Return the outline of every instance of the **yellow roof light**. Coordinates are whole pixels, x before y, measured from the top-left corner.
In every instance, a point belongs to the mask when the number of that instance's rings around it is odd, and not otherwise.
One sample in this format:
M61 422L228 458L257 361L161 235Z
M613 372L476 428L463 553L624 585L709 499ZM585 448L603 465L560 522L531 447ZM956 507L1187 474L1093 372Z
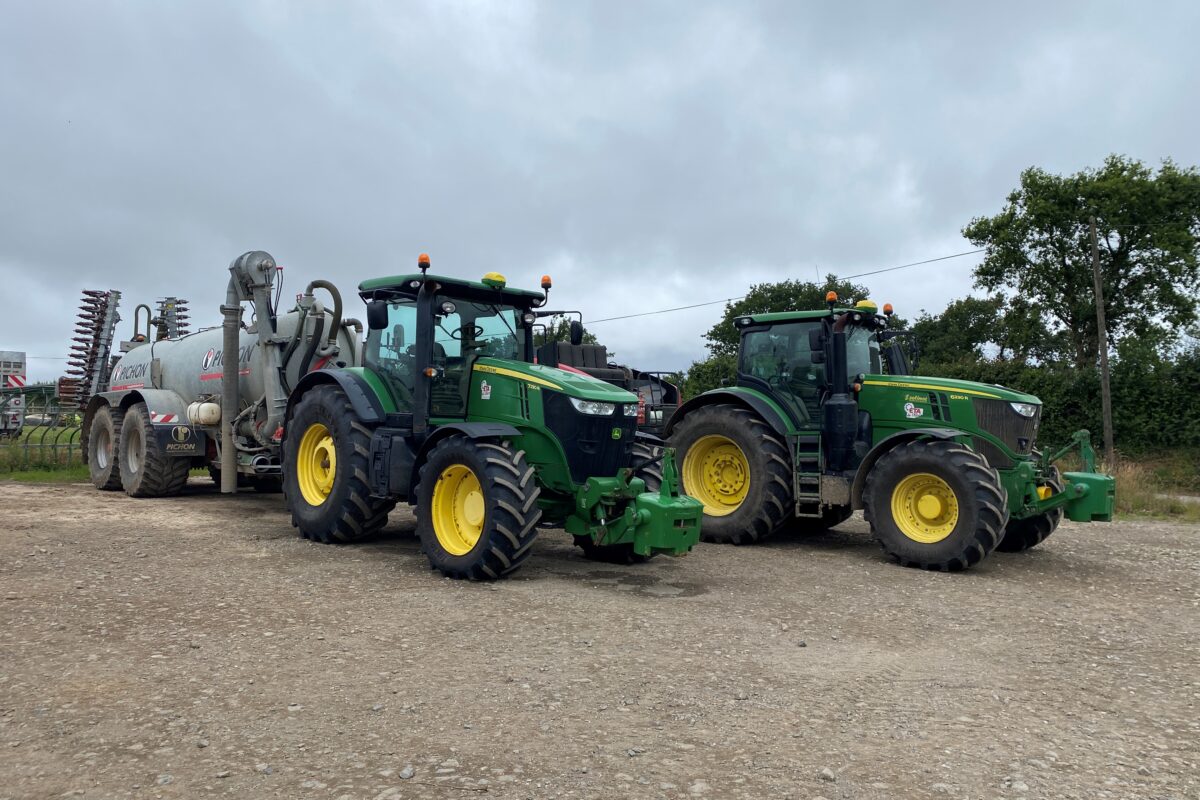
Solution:
M497 272L488 272L483 276L482 281L483 284L499 289L503 289L506 285L506 278L501 274Z
M878 306L874 301L868 300L861 300L856 303L855 308L862 311L873 314L878 313Z

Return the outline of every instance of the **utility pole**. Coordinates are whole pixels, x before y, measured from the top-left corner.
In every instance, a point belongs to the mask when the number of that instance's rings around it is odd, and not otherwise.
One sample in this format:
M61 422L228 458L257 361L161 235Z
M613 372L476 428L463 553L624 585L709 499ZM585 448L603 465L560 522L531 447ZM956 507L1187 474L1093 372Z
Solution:
M1100 267L1096 220L1093 215L1090 219L1094 289L1098 330L1098 345L1100 358L1103 429L1105 458L1111 470L1115 460L1110 385L1110 375L1108 359L1108 349L1102 281Z

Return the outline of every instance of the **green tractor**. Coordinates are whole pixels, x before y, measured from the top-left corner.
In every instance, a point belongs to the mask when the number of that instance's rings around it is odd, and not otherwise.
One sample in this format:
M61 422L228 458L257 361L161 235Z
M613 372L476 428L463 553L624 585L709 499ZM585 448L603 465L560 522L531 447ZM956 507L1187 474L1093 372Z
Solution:
M659 441L637 432L637 396L596 379L533 363L533 330L545 293L509 288L501 275L489 272L480 283L427 274L428 258L422 255L420 273L363 281L359 292L367 307L368 332L362 366L310 371L289 395L282 440L284 489L292 521L305 537L322 542L354 540L379 530L398 500L415 505L420 543L432 566L451 578L497 579L517 569L528 557L540 523L564 527L588 557L622 563L689 551L699 541L701 505L680 493L672 451L654 446Z
M761 540L789 523L816 530L835 526L860 508L885 552L901 564L945 571L960 570L977 564L995 550L1021 551L1041 543L1065 516L1075 521L1111 520L1114 502L1114 478L1096 473L1087 431L1080 431L1066 448L1050 455L1034 448L1042 405L1038 398L1000 386L910 375L909 360L900 344L903 331L888 329L892 308L865 301L843 308L831 292L827 310L755 314L734 319L740 338L736 385L701 394L681 406L667 424L665 435L678 454L683 491L704 504L702 534L705 541L747 543ZM1053 462L1078 449L1085 471L1060 474Z

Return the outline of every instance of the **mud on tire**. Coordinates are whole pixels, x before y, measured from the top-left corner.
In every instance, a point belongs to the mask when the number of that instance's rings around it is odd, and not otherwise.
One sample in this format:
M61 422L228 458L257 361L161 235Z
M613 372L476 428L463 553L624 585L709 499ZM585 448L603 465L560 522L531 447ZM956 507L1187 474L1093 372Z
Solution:
M516 451L508 441L480 440L454 435L437 442L420 469L416 497L417 535L432 567L448 577L472 580L495 580L518 569L528 557L537 535L537 525L542 515L537 503L540 493L533 467L526 462L523 451ZM477 480L477 489L460 483L467 498L457 495L450 482ZM456 499L472 505L464 520L455 506ZM466 529L477 537L473 543L463 536Z
M323 543L349 543L374 534L386 525L388 514L395 505L395 500L372 497L368 477L371 431L359 422L352 406L341 389L332 385L319 385L305 394L296 405L287 426L283 444L284 470L283 489L292 524L304 538ZM336 462L332 485L324 501L317 505L311 504L300 490L298 452L305 432L317 425L324 426L332 439Z
M1007 496L996 472L981 455L958 443L944 440L919 440L900 445L880 458L868 475L863 495L864 516L884 551L902 565L942 571L958 571L980 563L996 548L1008 519ZM957 507L957 517L953 528L939 541L921 542L905 534L892 515L893 495L903 479L919 474L932 475L944 482L953 492Z
M693 488L687 485L687 471L684 467L689 448L704 436L718 435L732 441L743 452L749 467L749 485L746 496L736 509L724 515L709 515L707 507L702 521L701 538L708 542L743 544L757 542L771 535L792 517L793 507L791 459L784 443L762 419L748 410L730 404L715 404L697 409L686 416L672 432L668 443L677 449L683 493L696 498Z
M121 486L130 497L160 497L178 495L186 485L190 468L190 458L168 456L158 442L145 402L132 405L126 411L121 422L117 466L119 470Z

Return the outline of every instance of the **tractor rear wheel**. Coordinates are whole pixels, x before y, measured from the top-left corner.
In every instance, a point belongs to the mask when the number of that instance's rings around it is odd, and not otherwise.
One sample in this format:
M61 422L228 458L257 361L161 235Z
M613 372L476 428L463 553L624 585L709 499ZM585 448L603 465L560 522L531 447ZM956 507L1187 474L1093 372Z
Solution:
M1002 552L1020 552L1036 546L1042 542L1054 532L1065 515L1064 508L1060 507L1034 516L1021 519L1011 519L1008 523L997 549ZM1057 467L1051 467L1052 472L1045 482L1056 494L1062 492L1064 488Z
M474 580L494 580L515 571L528 557L537 535L537 524L541 517L537 502L540 492L533 467L526 462L523 451L517 451L507 442L480 440L454 435L437 442L420 469L416 509L417 531L422 547L432 566L447 577Z
M315 387L300 399L287 425L283 448L284 492L292 523L304 538L323 543L342 543L355 541L375 533L386 524L388 512L395 506L395 500L371 497L369 479L371 431L358 422L352 405L340 387L326 384Z
M117 460L122 486L127 494L133 497L158 497L178 495L186 485L190 468L190 458L169 456L158 442L147 406L144 402L132 405L126 411L122 420Z
M122 489L121 475L118 465L118 457L121 428L124 412L109 406L103 406L97 410L91 421L87 441L88 463L91 482L98 490L113 491Z
M672 433L669 442L678 452L683 493L701 502L704 507L701 535L705 541L744 544L762 540L778 530L792 515L792 465L785 445L762 419L748 410L729 404L703 406L687 415Z
M1006 494L997 474L981 455L958 443L942 440L923 440L900 445L882 456L868 474L863 496L864 515L884 551L902 565L934 570L958 571L979 563L996 548L1008 518Z
M574 536L574 543L582 549L584 558L595 561L625 565L645 562L654 556L647 556L636 553L631 542L608 545L596 545L589 536ZM662 472L661 461L637 467L633 476L643 480L648 491L658 491L662 484ZM632 451L634 465L640 465L659 456L662 449L644 442L635 442Z

